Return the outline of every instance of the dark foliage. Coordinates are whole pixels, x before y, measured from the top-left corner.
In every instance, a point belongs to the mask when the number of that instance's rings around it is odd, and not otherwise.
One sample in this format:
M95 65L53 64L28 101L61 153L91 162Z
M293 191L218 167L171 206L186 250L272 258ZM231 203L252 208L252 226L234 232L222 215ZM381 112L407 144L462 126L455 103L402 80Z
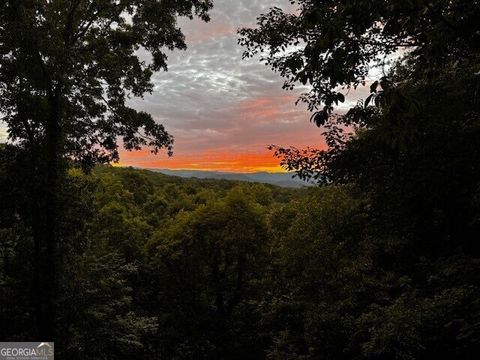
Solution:
M323 128L329 149L325 150L272 147L282 159L283 165L307 179L314 178L324 186L293 190L258 184L216 180L180 179L142 170L97 166L88 175L82 170L96 162L116 158L116 136L123 136L127 149L149 144L156 148L170 145L170 138L146 116L124 107L127 94L139 95L148 90L150 73L166 65L160 46L183 48L183 38L175 26L176 15L205 17L209 1L102 1L78 2L49 1L3 2L0 6L0 90L4 96L0 103L14 143L0 148L0 338L7 340L37 340L42 316L53 313L57 356L61 359L266 359L270 360L413 359L469 359L480 352L480 212L479 5L478 1L322 1L296 0L299 12L289 15L276 8L259 18L259 28L240 30L247 57L262 51L266 62L286 78L286 89L297 83L310 84L312 91L302 97L314 112L311 121ZM361 86L375 61L386 69L381 78L368 84L371 95L344 114L335 114L334 106L344 101L343 90ZM52 109L62 109L55 123L61 135L49 153ZM154 55L151 65L140 63L133 53L140 44ZM76 47L65 47L71 35L68 24L87 38ZM39 282L45 284L49 274L55 275L55 287L37 293ZM38 233L54 229L55 243ZM90 91L80 100L79 85L88 84ZM59 76L48 81L42 66ZM48 87L61 90L57 104ZM105 91L106 103L120 113L107 109L99 94ZM397 61L387 66L382 59L395 55ZM108 50L115 49L119 56L108 56ZM53 258L55 267L43 265ZM51 159L58 161L52 174ZM120 19L126 11L132 20ZM143 135L155 136L152 144Z
M164 148L171 155L173 140L161 124L157 124L149 114L132 109L126 105L126 99L152 91L151 77L154 71L167 70L166 50L185 49L185 40L176 20L182 16L192 18L196 16L208 21L208 11L212 5L210 0L181 0L177 1L55 0L0 1L0 112L2 122L6 123L10 142L17 145L24 154L25 175L29 181L22 190L30 195L26 206L33 210L28 214L33 247L33 271L35 279L35 326L42 339L54 337L56 326L56 297L62 287L57 276L64 260L62 244L63 199L61 195L67 181L65 177L69 161L76 161L86 172L96 164L117 161L119 142L128 150L137 150L144 146L149 146L154 154ZM148 62L139 58L139 50L152 57Z

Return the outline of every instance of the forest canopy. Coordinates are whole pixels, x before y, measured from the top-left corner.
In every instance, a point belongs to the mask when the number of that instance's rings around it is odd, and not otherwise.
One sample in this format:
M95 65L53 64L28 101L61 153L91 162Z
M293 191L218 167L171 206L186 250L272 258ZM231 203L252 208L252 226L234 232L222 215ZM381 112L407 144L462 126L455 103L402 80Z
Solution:
M185 48L184 38L175 19L182 16L208 19L211 1L28 1L0 2L0 111L13 141L0 148L0 340L21 341L46 337L54 341L59 359L154 359L363 360L468 359L480 351L480 156L480 3L476 0L402 1L386 0L291 0L297 11L289 14L275 7L258 18L256 27L241 29L239 35L246 57L258 56L284 79L286 91L303 84L312 90L299 98L309 106L311 118L326 138L328 149L301 149L272 146L284 167L304 179L315 179L319 186L295 189L223 180L182 179L140 169L114 167L105 164L116 158L120 137L128 150L150 145L154 152L170 148L172 138L150 115L127 108L126 99L152 90L150 79L153 72L166 67L165 49ZM347 100L346 91L367 85L370 94L343 113L335 109ZM384 66L384 58L394 54L396 59L378 79L366 79L373 64ZM142 46L152 54L152 64L140 62L135 51Z

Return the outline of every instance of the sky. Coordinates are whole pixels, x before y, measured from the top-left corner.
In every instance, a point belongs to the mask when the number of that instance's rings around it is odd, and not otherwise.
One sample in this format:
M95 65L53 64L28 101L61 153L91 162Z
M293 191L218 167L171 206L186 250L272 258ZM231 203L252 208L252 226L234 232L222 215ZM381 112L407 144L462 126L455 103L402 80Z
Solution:
M120 164L149 168L194 169L240 172L267 171L279 171L278 160L267 148L268 144L323 147L322 131L309 122L309 114L303 105L294 106L300 90L292 91L282 90L283 79L255 58L250 60L242 60L243 49L237 44L237 29L246 26L254 26L256 17L275 5L288 11L293 10L288 0L216 0L211 15L211 20L208 24L197 20L180 20L180 25L186 37L188 50L169 53L169 71L156 73L153 77L155 87L152 94L133 101L130 105L139 110L147 111L174 136L174 156L169 159L165 153L150 155L148 151L132 152L122 152Z
M233 172L280 171L279 161L266 147L271 144L286 146L326 148L320 130L309 121L310 115L303 104L296 106L295 102L302 89L287 91L282 89L283 79L256 58L242 60L243 48L237 44L239 28L255 26L256 17L274 5L290 12L295 10L288 0L216 0L211 15L211 21L207 23L197 20L180 19L179 24L186 37L188 49L184 51L178 50L168 54L169 72L158 72L153 75L154 91L143 98L130 100L129 106L148 112L174 136L174 155L170 159L164 151L154 156L147 149L134 152L121 151L120 165L146 168L195 169ZM0 125L0 140L7 138L5 129ZM357 97L348 96L348 103L355 102Z

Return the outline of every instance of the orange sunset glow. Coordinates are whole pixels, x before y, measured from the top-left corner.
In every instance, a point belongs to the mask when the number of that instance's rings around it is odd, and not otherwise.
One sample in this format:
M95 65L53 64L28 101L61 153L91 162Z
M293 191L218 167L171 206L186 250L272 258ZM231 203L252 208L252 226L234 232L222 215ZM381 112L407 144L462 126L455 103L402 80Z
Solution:
M158 155L152 155L148 149L136 152L121 151L119 165L153 169L209 170L229 172L255 172L259 171L278 172L283 171L273 153L266 148L270 145L324 148L325 144L320 130L308 121L310 114L303 105L294 105L299 96L305 89L300 88L291 92L282 90L282 78L256 59L242 59L242 49L237 43L238 36L235 30L252 22L254 18L273 4L256 3L246 8L243 3L219 2L212 12L210 22L182 20L181 25L186 37L188 47L186 51L169 54L169 71L156 73L153 77L154 91L143 99L131 99L131 106L151 114L156 121L163 124L168 132L174 137L174 156L169 158L162 150ZM289 10L292 6L288 0L279 0L274 4Z
M248 173L260 171L275 172L279 172L283 171L279 164L279 160L273 156L272 152L268 151L257 153L234 153L230 154L221 152L211 151L206 151L196 154L186 154L176 155L170 158L165 155L153 155L147 150L143 150L136 152L130 152L122 151L119 165L124 166L138 166L143 168L174 169L214 170L219 171Z

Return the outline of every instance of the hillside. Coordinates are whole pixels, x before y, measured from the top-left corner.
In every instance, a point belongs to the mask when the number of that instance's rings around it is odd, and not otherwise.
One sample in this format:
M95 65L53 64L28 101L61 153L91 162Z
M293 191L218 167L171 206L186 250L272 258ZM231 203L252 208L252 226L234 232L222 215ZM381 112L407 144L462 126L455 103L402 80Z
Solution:
M264 183L284 187L300 188L306 186L310 185L296 177L291 173L272 173L266 172L244 173L235 173L211 171L191 170L152 169L148 169L155 172L159 172L163 174L185 178L212 179L220 179L240 181Z

